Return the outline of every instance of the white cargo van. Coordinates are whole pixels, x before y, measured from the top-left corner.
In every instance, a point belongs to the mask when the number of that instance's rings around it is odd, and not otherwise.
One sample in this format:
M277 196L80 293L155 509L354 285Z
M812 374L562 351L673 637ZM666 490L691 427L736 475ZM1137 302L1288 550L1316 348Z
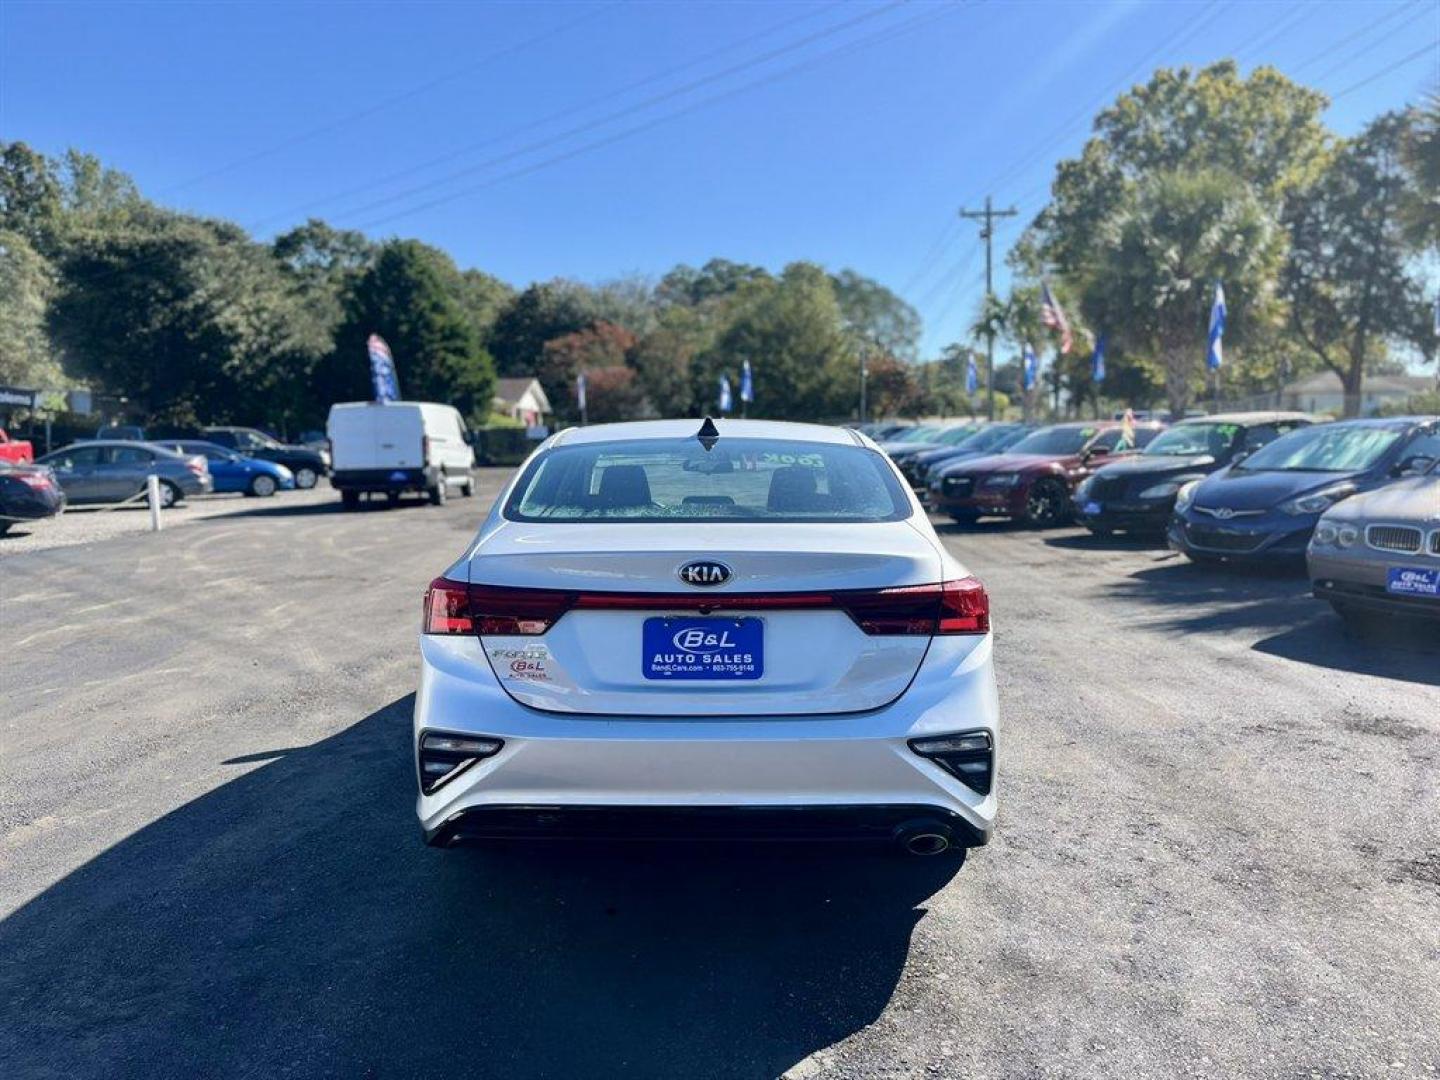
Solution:
M424 492L434 504L443 504L453 486L467 496L474 494L474 455L462 417L454 407L430 402L362 402L333 404L326 424L332 458L331 484L340 491L346 509L355 508L364 493L385 493L393 502L404 492Z

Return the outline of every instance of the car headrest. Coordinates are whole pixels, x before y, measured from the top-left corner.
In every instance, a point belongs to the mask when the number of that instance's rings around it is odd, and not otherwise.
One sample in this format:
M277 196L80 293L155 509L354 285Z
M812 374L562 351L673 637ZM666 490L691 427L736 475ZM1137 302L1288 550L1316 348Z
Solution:
M766 508L773 511L802 511L815 509L817 491L816 470L805 466L786 466L775 470L770 479Z
M652 501L649 483L643 465L609 465L602 470L598 497L601 504L607 507L640 507L650 505Z

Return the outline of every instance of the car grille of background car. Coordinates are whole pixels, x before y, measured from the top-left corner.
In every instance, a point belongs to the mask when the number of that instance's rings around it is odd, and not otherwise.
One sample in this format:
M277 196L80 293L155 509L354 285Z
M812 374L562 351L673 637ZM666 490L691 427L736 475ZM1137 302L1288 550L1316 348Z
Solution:
M1422 551L1423 535L1419 528L1407 526L1374 524L1367 526L1365 533L1366 542L1369 547L1379 550L1414 554Z
M1231 533L1199 526L1190 526L1186 534L1193 547L1220 552L1240 553L1254 551L1266 537L1262 534L1253 534Z
M966 497L971 493L975 480L971 477L947 477L944 482L943 491L947 496L958 497Z
M1129 481L1125 478L1096 477L1092 482L1088 494L1090 499L1099 502L1121 498L1126 492Z

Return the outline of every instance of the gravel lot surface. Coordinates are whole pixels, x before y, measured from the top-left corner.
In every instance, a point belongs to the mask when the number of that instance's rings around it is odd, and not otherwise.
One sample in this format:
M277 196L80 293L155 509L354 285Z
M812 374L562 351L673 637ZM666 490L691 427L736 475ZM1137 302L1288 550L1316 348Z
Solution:
M113 509L103 509L84 506L72 507L58 517L38 521L16 522L5 536L0 537L0 561L8 556L66 546L85 544L131 534L149 533L149 509L143 501ZM241 494L211 495L187 499L175 508L162 512L162 531L215 517L241 513L276 505L292 506L337 503L340 496L325 480L308 491L282 492L268 500L249 498Z
M421 589L463 548L505 474L487 472L477 499L341 514L333 497L287 496L161 533L14 554L0 561L4 705L0 726L0 1077L41 1077L1176 1077L1440 1076L1440 640L1398 622L1352 638L1295 576L1207 572L1140 545L994 526L943 534L993 594L1004 723L998 837L966 861L902 859L869 851L608 846L432 851L419 844L408 743Z

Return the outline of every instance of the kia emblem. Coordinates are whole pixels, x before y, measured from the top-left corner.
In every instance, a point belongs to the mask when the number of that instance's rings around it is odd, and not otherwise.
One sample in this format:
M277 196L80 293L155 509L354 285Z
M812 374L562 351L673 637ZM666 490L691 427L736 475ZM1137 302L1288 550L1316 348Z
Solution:
M679 579L686 584L698 587L713 587L723 585L732 578L732 570L723 563L713 560L695 560L684 564L677 571Z

